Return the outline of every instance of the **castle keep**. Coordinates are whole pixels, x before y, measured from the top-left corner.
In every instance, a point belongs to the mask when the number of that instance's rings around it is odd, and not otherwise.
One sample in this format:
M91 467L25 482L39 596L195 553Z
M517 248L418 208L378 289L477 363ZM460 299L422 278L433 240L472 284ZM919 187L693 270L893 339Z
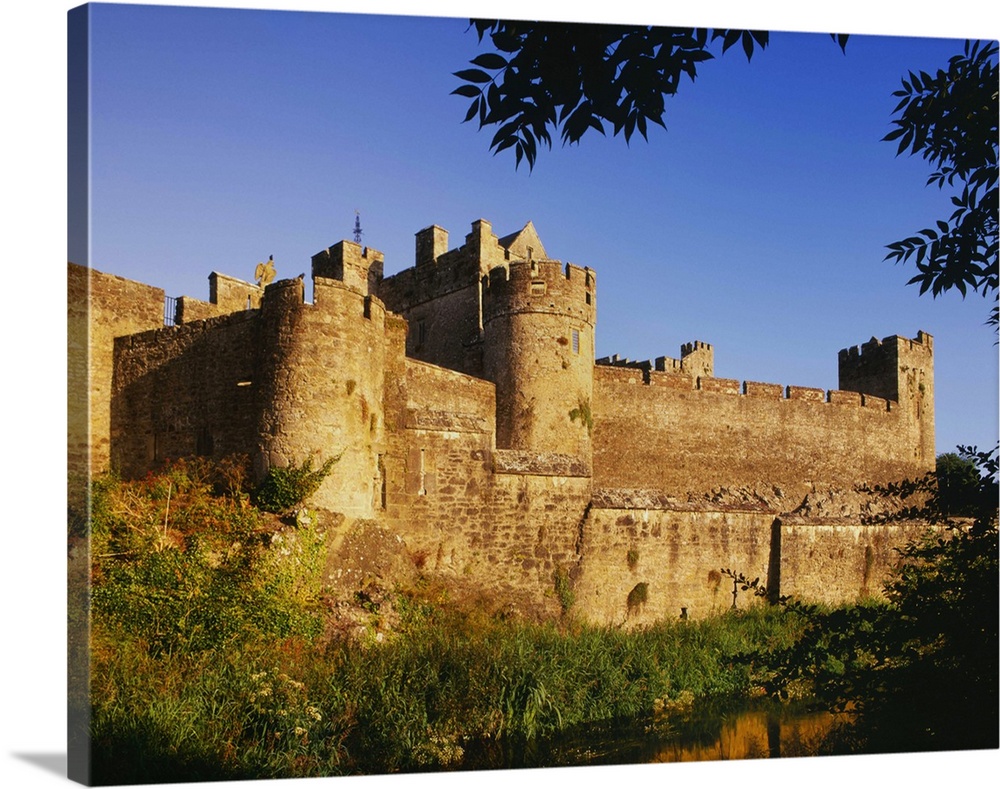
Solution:
M697 340L681 347L679 357L636 362L614 356L595 360L597 280L594 270L550 259L532 224L499 239L486 220L477 220L461 246L449 249L448 232L434 225L416 234L415 266L385 277L381 253L344 240L312 258L313 299L307 303L303 279L278 280L265 288L213 272L208 301L179 297L165 316L163 290L70 264L70 344L89 349L88 365L70 366L70 383L90 392L89 429L71 423L70 468L80 474L114 468L126 476L140 476L167 458L248 454L258 479L272 466L340 458L311 504L347 516L342 529L376 527L397 538L419 568L517 596L544 611L559 612L556 583L572 588L576 612L593 621L616 623L709 613L731 605L731 583L720 576L722 566L760 577L783 593L835 602L876 592L897 546L916 533L920 525L865 525L857 486L913 478L934 467L933 342L930 335L894 336L839 351L839 390L715 378L712 345Z

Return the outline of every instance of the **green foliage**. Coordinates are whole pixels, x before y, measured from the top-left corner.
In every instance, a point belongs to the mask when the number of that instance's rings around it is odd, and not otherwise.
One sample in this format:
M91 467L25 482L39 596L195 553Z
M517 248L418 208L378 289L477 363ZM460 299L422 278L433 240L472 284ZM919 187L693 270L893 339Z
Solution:
M94 779L102 784L194 779L228 779L336 771L340 752L329 747L342 734L336 714L323 716L304 693L304 685L290 675L304 648L320 634L319 595L326 543L313 518L302 518L293 529L264 518L242 494L216 495L212 482L219 470L193 463L178 463L134 483L107 476L93 484L90 664ZM322 759L314 746L322 741Z
M382 642L335 641L321 650L306 638L247 633L211 649L156 651L100 614L95 619L93 658L93 764L96 783L131 783L374 773L459 766L470 740L525 742L582 724L646 716L685 700L735 697L751 691L751 674L732 657L756 643L786 644L794 635L772 610L699 622L668 623L633 631L575 625L562 628L489 616L478 605L465 611L413 594L392 596L401 624Z
M467 741L508 739L520 743L586 723L608 722L650 714L667 700L681 698L733 697L750 691L749 671L731 658L755 641L785 643L793 636L773 612L692 623L667 623L635 631L577 625L565 628L484 617L481 612L464 613L435 606L416 605L410 607L405 628L382 644L365 647L354 644L339 644L329 657L340 667L328 686L338 688L336 696L357 700L353 715L357 726L344 742L348 751L362 761L357 765L371 771L395 771L453 764Z
M594 422L589 399L584 398L580 400L577 407L569 411L569 419L575 422L578 418L582 425L586 427L589 435L592 431Z
M573 591L572 582L567 571L562 567L558 567L554 576L554 587L557 598L559 600L562 612L566 614L575 602L575 592Z
M465 121L478 118L479 127L498 126L489 147L496 153L513 148L517 167L523 159L533 168L539 142L551 147L552 133L558 130L564 144L577 143L591 128L603 135L609 123L615 136L622 132L627 143L637 130L645 140L650 122L664 127L665 98L676 94L684 75L694 81L699 65L715 57L710 48L719 41L723 53L738 44L748 59L768 45L770 35L765 31L586 24L471 19L481 43L488 34L495 51L482 53L470 61L472 67L454 73L463 83L453 93L471 100ZM843 49L847 36L833 36Z
M955 209L950 217L920 231L917 235L889 244L886 259L898 263L913 259L919 272L908 283L919 284L921 294L929 290L935 296L953 288L965 295L968 289L997 300L998 286L998 164L998 71L996 42L966 42L963 53L951 58L946 69L939 69L934 75L910 72L902 81L902 89L892 94L900 99L893 113L899 116L891 122L897 127L882 139L898 143L897 153L918 153L936 169L928 179L928 185L958 187L960 191L950 199ZM998 307L994 305L989 322L998 324Z
M301 661L301 642L295 639L244 644L237 647L200 652L151 655L142 642L111 640L98 628L95 635L91 730L92 778L94 784L131 784L344 774L348 769L342 743L352 722L350 704L331 695L320 702L304 680L309 677L298 665Z
M631 548L627 551L626 558L627 564L630 570L634 570L638 564L639 558L639 551L635 548Z
M970 457L952 453L938 455L936 463L937 498L942 514L946 516L975 516L977 507L976 500L981 480L976 464Z
M906 517L925 517L940 529L901 550L902 564L884 588L887 601L826 611L784 599L786 612L805 621L803 634L793 645L777 650L752 649L747 658L770 693L785 698L796 693L812 693L834 709L852 708L858 716L857 724L844 736L845 752L855 751L860 740L868 751L952 749L997 747L998 665L997 450L984 454L972 448L960 448L960 457L970 460L977 470L978 485L968 488L967 505L975 517L972 526L945 521L932 478L897 487L929 496L925 505L903 511ZM766 595L756 579L748 584L757 594Z
M254 493L254 503L260 510L277 513L285 512L302 503L317 490L322 482L330 473L334 464L339 460L339 456L326 460L320 468L312 470L312 457L307 457L301 465L292 464L284 468L275 467L271 468Z

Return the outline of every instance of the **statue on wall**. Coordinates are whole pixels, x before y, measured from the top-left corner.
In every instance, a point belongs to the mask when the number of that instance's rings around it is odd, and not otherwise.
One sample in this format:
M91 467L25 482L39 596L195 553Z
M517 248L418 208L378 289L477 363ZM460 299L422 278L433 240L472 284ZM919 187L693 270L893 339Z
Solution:
M273 255L271 255L266 263L258 263L255 270L255 278L258 286L264 288L273 281L276 275L276 271L273 260Z

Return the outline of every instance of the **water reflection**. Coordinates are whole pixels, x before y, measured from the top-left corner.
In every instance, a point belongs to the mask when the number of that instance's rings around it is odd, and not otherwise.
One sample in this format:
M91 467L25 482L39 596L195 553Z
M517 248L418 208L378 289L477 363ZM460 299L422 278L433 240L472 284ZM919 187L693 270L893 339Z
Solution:
M850 722L848 717L772 704L761 704L749 709L732 710L706 709L687 715L589 726L542 741L519 743L508 740L471 744L459 769L503 769L529 767L630 764L813 756L821 753L823 741L836 725Z
M668 762L747 759L812 756L818 754L824 740L835 724L845 719L827 712L807 713L783 709L747 711L723 717L717 738L712 743L686 742L683 736L658 744L650 758L643 760L650 762Z

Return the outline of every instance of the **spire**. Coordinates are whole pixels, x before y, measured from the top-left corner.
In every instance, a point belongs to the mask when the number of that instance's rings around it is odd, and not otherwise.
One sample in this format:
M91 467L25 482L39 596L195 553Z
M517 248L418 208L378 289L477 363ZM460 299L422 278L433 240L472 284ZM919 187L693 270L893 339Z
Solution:
M360 212L357 210L355 210L356 218L355 216L354 235L354 239L355 243L360 244L362 240L362 235L363 233L360 221Z

